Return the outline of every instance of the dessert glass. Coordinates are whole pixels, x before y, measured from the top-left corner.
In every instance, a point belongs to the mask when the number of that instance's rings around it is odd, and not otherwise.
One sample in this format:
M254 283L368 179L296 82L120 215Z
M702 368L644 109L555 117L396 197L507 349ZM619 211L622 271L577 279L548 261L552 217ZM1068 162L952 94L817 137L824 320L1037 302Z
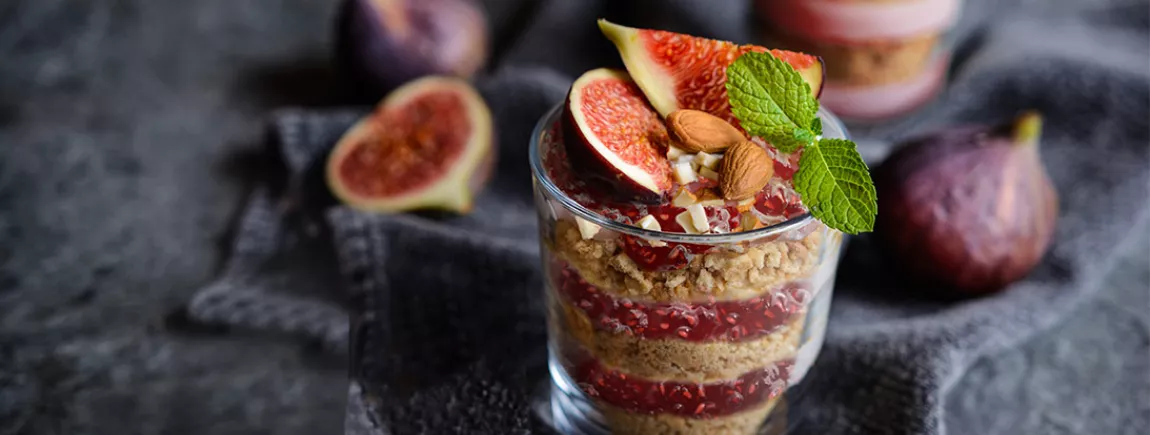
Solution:
M821 349L842 236L806 213L767 227L743 232L720 234L693 234L652 231L611 220L587 208L559 187L548 170L545 156L552 147L562 146L560 127L561 105L542 117L532 137L529 150L539 222L549 337L550 420L561 433L708 434L745 434L786 429L784 401L794 401L794 387L802 380ZM846 130L835 116L820 110L825 137L847 138Z

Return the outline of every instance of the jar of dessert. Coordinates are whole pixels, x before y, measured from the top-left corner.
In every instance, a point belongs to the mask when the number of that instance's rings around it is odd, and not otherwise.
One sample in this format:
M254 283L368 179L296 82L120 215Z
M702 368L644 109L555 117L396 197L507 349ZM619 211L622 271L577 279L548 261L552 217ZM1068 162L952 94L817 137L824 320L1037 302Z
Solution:
M549 334L550 420L561 433L672 434L744 434L786 431L786 402L793 404L822 344L843 235L811 217L790 185L794 162L773 153L768 164L775 166L768 183L745 200L733 201L708 195L710 173L723 164L704 153L691 157L676 156L676 162L690 162L690 178L676 174L675 196L643 201L621 200L615 191L596 189L578 164L580 147L593 146L570 125L593 122L556 108L541 119L530 143L530 158L539 220ZM825 138L847 138L846 128L829 111L819 110ZM604 106L621 114L644 110L645 101L614 98ZM627 163L611 161L621 172L631 170Z
M757 0L758 9L763 19L764 35L773 44L782 48L801 51L823 57L826 67L826 82L820 103L847 120L878 121L904 114L931 101L943 86L950 56L950 44L943 42L943 35L956 23L961 7L961 0Z

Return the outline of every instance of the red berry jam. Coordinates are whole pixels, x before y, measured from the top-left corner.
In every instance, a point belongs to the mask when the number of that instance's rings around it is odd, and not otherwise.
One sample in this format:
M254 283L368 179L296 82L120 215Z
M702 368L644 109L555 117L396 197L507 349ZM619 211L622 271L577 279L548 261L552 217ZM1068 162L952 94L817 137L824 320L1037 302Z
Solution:
M579 388L591 397L634 413L655 414L672 414L697 418L708 418L732 414L754 407L769 399L777 397L785 391L793 361L780 361L761 369L746 373L733 380L707 384L697 383L662 382L633 377L601 365L593 358L576 365L570 372Z
M772 194L765 192L760 192L755 201L754 206L757 211L768 216L782 216L788 219L794 218L808 212L802 204L798 195L787 195L780 192L776 192Z
M674 339L699 342L704 341L739 341L755 339L771 333L787 323L805 309L811 297L808 290L794 283L772 292L771 296L732 301L715 301L704 303L683 303L637 302L624 298L618 298L591 285L578 275L575 270L557 261L553 266L556 288L570 304L583 311L597 329L618 333L624 333L648 339Z
M797 170L799 160L801 156L801 151L795 152L784 158L768 149L774 160L774 175L786 181L792 180L794 175Z
M636 263L642 269L652 271L666 271L682 269L689 264L691 256L705 252L710 249L711 246L668 242L665 246L653 246L641 239L632 236L622 235L624 253Z

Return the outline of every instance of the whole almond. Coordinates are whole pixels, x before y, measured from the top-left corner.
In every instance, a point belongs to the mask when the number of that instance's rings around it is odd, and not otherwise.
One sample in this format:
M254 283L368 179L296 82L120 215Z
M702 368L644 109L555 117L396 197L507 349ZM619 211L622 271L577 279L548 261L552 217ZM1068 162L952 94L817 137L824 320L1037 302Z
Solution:
M665 120L671 137L680 148L691 153L705 152L712 153L724 150L746 139L743 133L726 121L703 111L683 109L670 113Z
M752 197L766 185L773 174L773 161L764 149L755 143L745 140L727 150L721 162L721 170L719 180L719 186L724 198L728 200L739 201Z

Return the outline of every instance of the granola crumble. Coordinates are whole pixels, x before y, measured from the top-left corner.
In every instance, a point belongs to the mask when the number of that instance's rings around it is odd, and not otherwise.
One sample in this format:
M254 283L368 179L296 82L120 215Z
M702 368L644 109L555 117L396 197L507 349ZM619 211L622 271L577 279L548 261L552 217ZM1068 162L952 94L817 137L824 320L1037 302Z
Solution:
M827 231L814 231L801 240L778 240L741 247L743 252L722 249L696 255L684 269L669 271L644 271L620 248L618 240L592 238L584 239L573 222L560 220L556 223L553 249L556 254L569 263L582 277L595 286L616 295L643 300L664 301L733 300L754 297L788 282L809 277L817 268L821 250L828 247L824 240Z

